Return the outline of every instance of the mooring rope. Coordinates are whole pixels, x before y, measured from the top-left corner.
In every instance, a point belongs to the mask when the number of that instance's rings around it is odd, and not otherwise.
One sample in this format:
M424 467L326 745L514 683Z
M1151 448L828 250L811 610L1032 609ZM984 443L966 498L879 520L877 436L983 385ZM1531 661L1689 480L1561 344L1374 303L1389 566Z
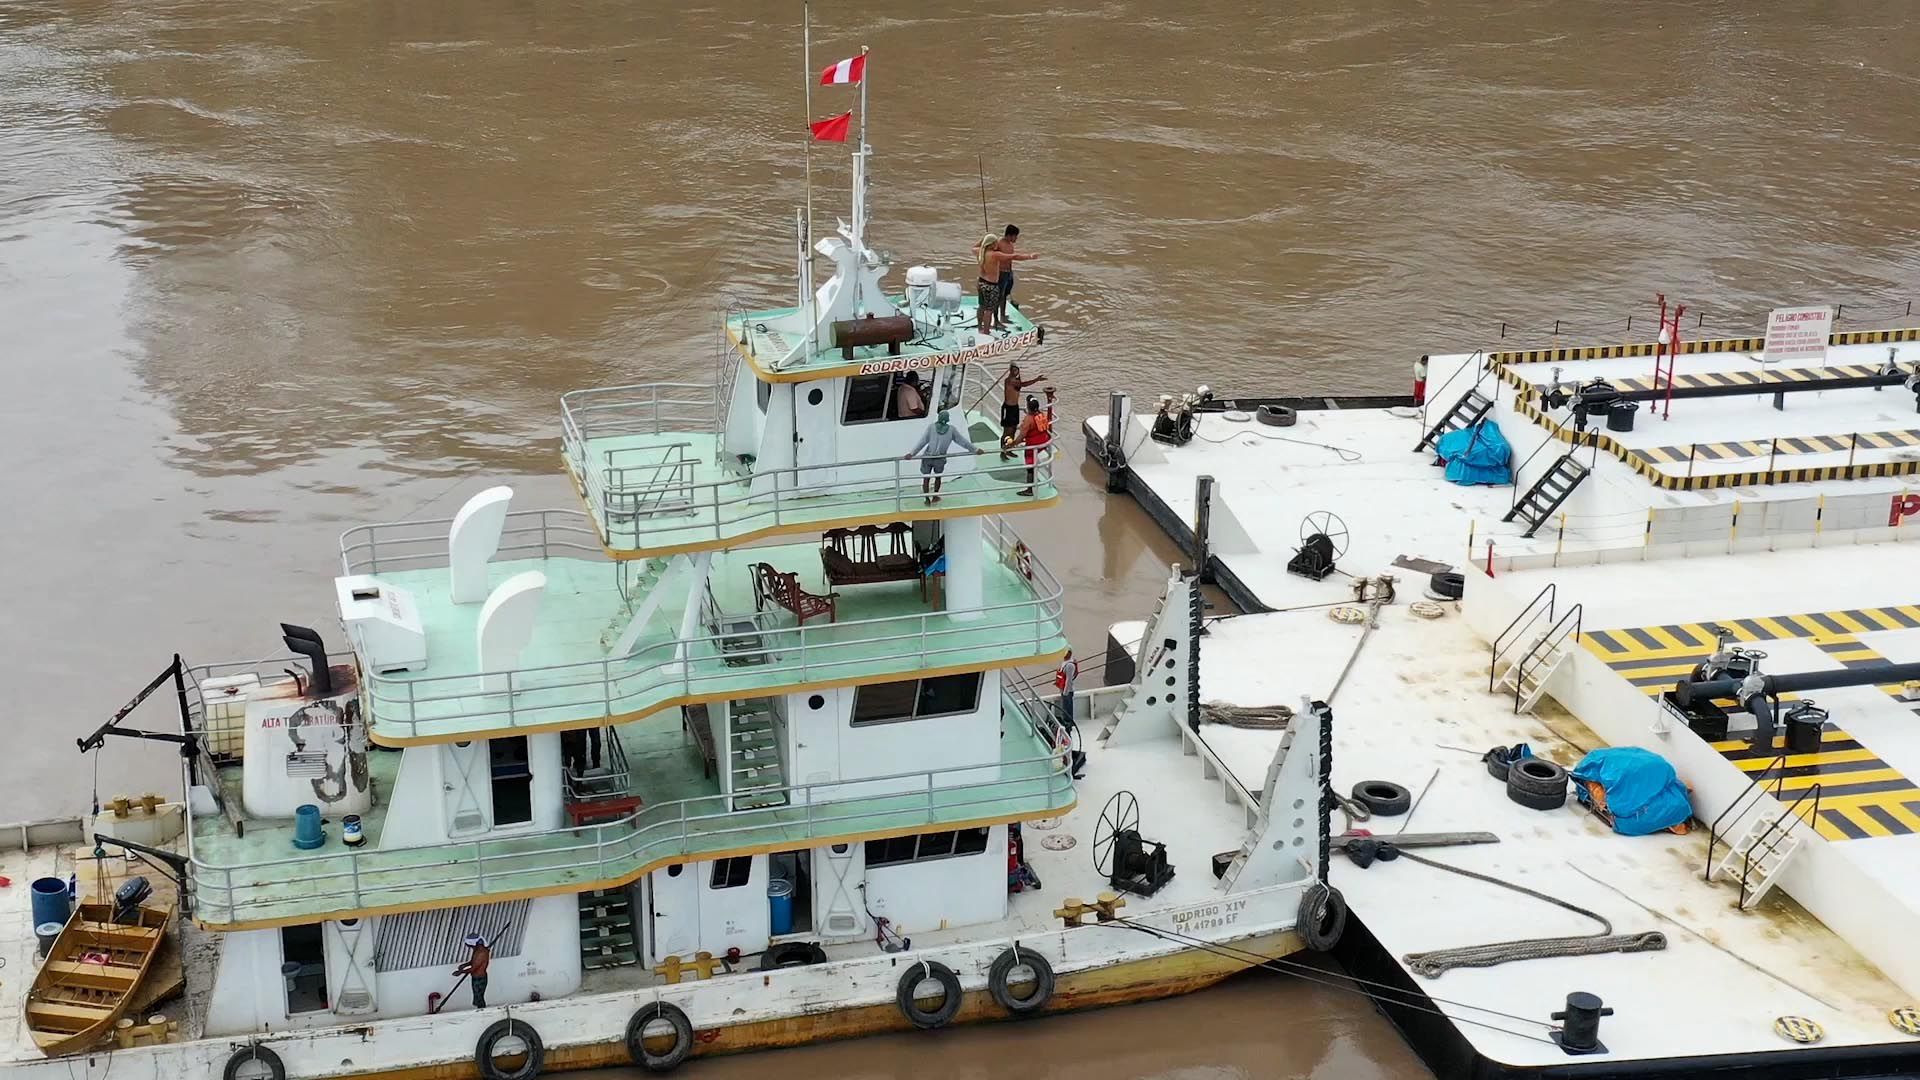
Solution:
M1402 958L1412 972L1432 979L1450 970L1465 967L1490 967L1510 962L1553 957L1656 951L1666 949L1666 935L1657 931L1614 935L1611 922L1600 914L1567 901L1492 876L1433 860L1402 849L1398 856L1417 863L1493 885L1541 900L1599 923L1602 928L1597 934L1512 940L1407 954Z
M1199 705L1200 720L1204 723L1215 723L1238 728L1262 730L1281 730L1287 728L1292 720L1294 712L1290 707L1283 705L1264 707L1248 707L1212 702Z

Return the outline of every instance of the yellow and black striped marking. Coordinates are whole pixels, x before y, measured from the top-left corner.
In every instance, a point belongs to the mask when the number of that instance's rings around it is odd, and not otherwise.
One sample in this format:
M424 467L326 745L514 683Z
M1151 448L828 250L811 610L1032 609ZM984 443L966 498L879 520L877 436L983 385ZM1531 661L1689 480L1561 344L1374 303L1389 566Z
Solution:
M1634 457L1659 465L1686 465L1691 460L1714 461L1796 454L1843 453L1858 449L1895 449L1920 447L1920 430L1903 430L1846 435L1816 435L1646 448L1633 448L1630 452Z
M1668 471L1635 448L1623 445L1605 433L1594 429L1580 435L1555 420L1535 404L1536 387L1511 370L1502 369L1501 377L1521 392L1513 401L1514 410L1570 444L1577 438L1584 444L1590 442L1617 458L1658 488L1669 490L1697 490L1844 479L1905 476L1920 473L1920 458L1752 471L1698 473L1694 475Z
M1539 349L1495 351L1487 354L1489 361L1496 366L1515 364L1649 356L1654 356L1659 347L1654 341L1594 346L1557 346ZM1692 355L1731 352L1758 352L1765 348L1763 336L1713 339L1681 340L1680 355ZM1848 345L1889 343L1920 340L1920 328L1854 331L1834 333L1829 336L1829 345Z
M1828 723L1819 753L1789 756L1779 774L1779 796L1786 802L1820 784L1818 832L1832 841L1920 833L1920 788L1840 727ZM1743 643L1807 639L1846 668L1886 665L1889 661L1859 639L1862 633L1920 627L1920 604L1724 620L1718 623ZM1715 633L1708 623L1691 623L1586 632L1584 645L1648 696L1657 696L1680 680L1715 649ZM1744 771L1756 773L1767 768L1785 750L1783 731L1770 750L1752 748L1744 738L1713 743L1715 750ZM1887 684L1881 689L1898 696L1901 684Z
M1676 374L1670 383L1675 389L1750 387L1757 393L1801 383L1834 378L1866 378L1880 374L1883 368L1876 364L1856 364L1825 367L1779 367ZM1609 379L1610 383L1620 390L1647 392L1665 389L1666 383L1651 376Z

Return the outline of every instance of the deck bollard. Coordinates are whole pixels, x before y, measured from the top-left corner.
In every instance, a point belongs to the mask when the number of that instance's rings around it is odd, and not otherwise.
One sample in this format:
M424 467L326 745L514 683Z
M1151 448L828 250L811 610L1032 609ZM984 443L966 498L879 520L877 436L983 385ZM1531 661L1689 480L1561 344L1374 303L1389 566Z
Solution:
M1551 1032L1551 1036L1564 1052L1570 1055L1581 1055L1607 1052L1605 1047L1597 1038L1600 1017L1613 1015L1614 1009L1603 1006L1599 996L1584 992L1572 992L1567 995L1565 1011L1550 1013L1550 1019L1563 1021L1563 1026Z

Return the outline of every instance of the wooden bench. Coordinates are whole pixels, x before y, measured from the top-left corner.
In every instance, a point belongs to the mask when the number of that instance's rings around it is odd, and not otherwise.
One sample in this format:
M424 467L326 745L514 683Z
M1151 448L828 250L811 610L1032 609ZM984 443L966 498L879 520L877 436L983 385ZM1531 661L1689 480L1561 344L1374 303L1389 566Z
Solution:
M902 521L887 526L865 525L854 529L834 528L823 534L821 554L825 579L832 586L907 581L919 581L924 602L926 594L922 560L916 552L911 527Z
M794 572L780 572L767 563L754 563L753 568L756 611L763 610L767 604L771 603L793 614L801 626L809 620L823 614L832 622L836 616L835 602L838 596L831 592L824 595L810 593L801 587Z
M643 801L639 796L625 795L565 803L565 811L572 827L578 827L598 822L617 820L628 816L643 805Z

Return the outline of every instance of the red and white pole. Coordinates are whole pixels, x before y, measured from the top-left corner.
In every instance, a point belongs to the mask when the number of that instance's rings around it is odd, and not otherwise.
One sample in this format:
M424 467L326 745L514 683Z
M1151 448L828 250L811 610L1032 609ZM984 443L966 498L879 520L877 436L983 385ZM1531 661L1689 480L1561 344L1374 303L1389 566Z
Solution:
M1429 359L1427 355L1423 355L1418 358L1414 366L1412 398L1414 406L1424 406L1426 402L1426 388Z

